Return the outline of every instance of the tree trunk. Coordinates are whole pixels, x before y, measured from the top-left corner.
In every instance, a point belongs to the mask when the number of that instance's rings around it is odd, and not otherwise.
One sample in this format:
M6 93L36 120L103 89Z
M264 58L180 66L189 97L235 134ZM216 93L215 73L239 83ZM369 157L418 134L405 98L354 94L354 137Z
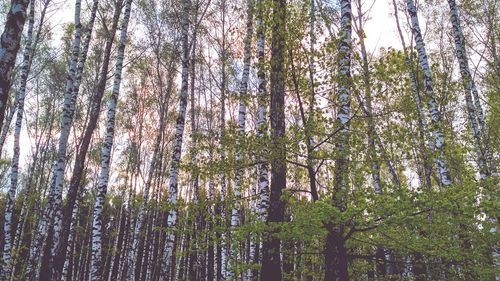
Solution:
M236 165L238 165L235 175L235 182L233 194L234 198L234 205L231 212L231 230L234 230L241 225L241 191L241 182L244 171L242 167L244 155L243 145L244 147L246 115L246 110L248 83L250 71L251 47L253 32L253 0L247 0L247 9L246 32L244 43L243 69L239 92L239 100L238 123L237 133L236 156ZM228 248L228 258L232 259L234 265L241 261L243 256L239 250L239 243L234 238L232 244ZM227 278L235 278L235 271L233 267L229 267Z
M433 144L435 151L434 161L438 172L441 185L446 187L452 184L448 166L445 156L444 148L445 140L442 128L441 116L434 94L432 75L428 60L427 55L420 28L416 8L413 0L407 0L407 9L411 19L411 28L415 41L420 64L424 74L424 82L425 88L428 98L428 107L431 117L434 142Z
M338 96L337 100L339 108L337 114L337 122L340 128L335 146L337 154L337 160L335 161L333 203L341 212L345 211L347 203L348 183L349 140L350 130L350 99L352 83L351 78L351 58L352 54L351 43L351 20L352 16L350 0L341 0L341 17L340 40L338 46L338 65L339 69L338 86ZM324 251L325 259L325 281L336 280L348 280L348 263L343 234L343 226L339 225L335 226L330 223L326 223L327 235Z
M8 99L8 95L11 85L12 71L15 65L17 54L20 47L20 42L22 35L22 31L25 23L27 8L30 1L28 0L11 0L11 6L7 15L4 30L0 39L0 128L2 128Z
M113 145L116 110L120 88L123 63L127 35L127 31L131 10L132 0L127 0L125 7L124 17L121 26L121 31L119 45L117 51L112 94L108 102L108 108L106 124L106 130L104 144L102 150L98 189L94 210L92 232L92 251L90 273L90 280L94 281L101 280L102 245L102 213L104 206L109 177L112 145Z
M65 263L69 232L71 228L73 215L73 211L76 199L78 196L78 189L82 173L86 151L88 147L87 138L85 133L78 151L73 169L73 174L71 178L65 205L61 213L56 215L54 219L63 221L56 224L60 226L54 229L56 239L53 240L51 251L51 267L53 279L60 279L62 267ZM98 6L98 0L94 0L92 7L90 19L87 28L86 36L84 40L78 63L76 74L76 80L72 90L74 96L78 95L80 85L87 56L90 44L94 24ZM104 78L107 74L107 67L111 50L111 45L108 52L108 41L104 52L103 67L105 70ZM98 106L97 113L101 107L94 104L99 92L94 95L91 110L89 124L92 122L93 112L95 115L95 108ZM117 24L120 12L115 11L115 15L113 19L112 35L113 39ZM76 175L79 175L78 180L74 180ZM106 78L103 80L105 85ZM121 7L117 10L121 11ZM86 133L89 126L86 129ZM100 97L99 104L100 105Z
M266 118L267 112L267 100L266 81L264 65L265 61L265 29L263 21L263 12L264 6L263 0L257 0L259 1L257 5L258 9L257 17L256 21L257 37L258 65L257 75L258 83L258 110L257 131L257 135L261 142L263 142L267 133L267 122ZM268 167L267 158L265 154L265 149L261 153L260 158L261 162L258 167L259 179L258 177L259 193L259 199L258 208L259 206L258 218L261 222L267 220L267 213L269 206L269 188Z
M285 130L285 63L284 59L286 39L285 33L286 15L286 0L273 0L272 25L271 54L271 75L270 79L271 87L270 115L271 123L271 133L272 145L270 203L267 222L271 227L276 223L284 221L284 203L281 197L283 188L286 188L286 157ZM264 239L262 248L263 254L261 274L261 280L269 280L282 281L280 246L280 238L274 237L272 231Z
M15 126L14 139L14 149L11 167L11 181L8 193L7 194L4 218L4 236L2 267L0 274L0 280L4 280L10 276L12 267L10 263L11 261L11 251L12 245L11 241L12 237L11 228L13 212L13 208L18 182L18 176L20 149L20 139L21 129L24 111L24 102L26 94L26 86L32 59L34 52L32 44L33 38L34 16L35 11L33 1L30 5L28 29L21 74L21 83L18 94L17 114Z
M377 154L377 148L375 142L375 128L372 105L372 95L371 78L368 61L368 55L366 49L364 38L365 36L362 7L362 3L358 0L356 3L357 9L357 25L355 20L356 31L358 35L361 50L363 82L366 108L365 112L368 119L368 132L367 136L369 151L369 160L371 164L371 173L374 189L377 194L381 193L382 189L380 175L380 166Z
M455 0L448 0L449 8L450 6L452 27L456 51L456 56L458 60L462 79L469 122L476 145L476 149L478 160L479 171L481 180L485 180L490 174L485 158L486 154L484 149L481 135L481 131L484 131L484 122L483 111L479 102L474 107L473 95L478 97L479 96L477 88L471 74L468 62L468 56L465 47L464 37L462 31L459 12Z
M325 281L345 281L349 280L348 271L348 259L347 252L345 246L345 241L342 232L331 225L327 225L327 230L328 232L326 240L325 251Z
M81 0L77 0L75 4L75 25L74 38L72 44L72 51L63 104L63 111L61 119L61 128L58 147L57 158L54 168L54 172L53 177L50 183L50 187L48 202L43 213L42 217L35 235L34 245L32 245L28 267L28 273L33 279L38 279L39 270L42 256L42 250L47 242L48 232L50 228L53 217L60 216L62 197L62 189L64 173L66 161L66 153L69 136L73 118L75 103L77 95L73 94L73 87L76 80L76 69L80 50L81 32L80 11L81 13ZM54 229L60 229L60 221L56 219ZM54 239L58 240L58 231Z
M191 0L184 0L183 3L182 26L182 67L181 76L182 82L179 100L179 109L176 122L175 141L172 155L169 180L169 191L167 201L169 205L170 209L168 213L166 224L168 230L166 238L165 247L161 271L160 280L166 280L171 266L171 261L174 249L175 235L172 228L176 226L177 220L177 211L175 205L177 203L179 166L181 157L183 137L184 132L188 90L189 66L189 15L191 4Z
M428 155L427 150L425 145L426 141L427 124L422 108L422 101L418 85L417 77L417 73L413 67L414 63L413 62L412 55L408 53L406 45L401 28L398 15L398 10L397 5L395 0L393 0L394 14L397 28L400 39L403 49L405 53L405 60L409 68L409 75L411 80L412 92L414 96L416 104L417 114L417 118L419 142L419 152L422 158L423 173L418 173L422 175L420 175L420 180L422 185L429 189L431 188L431 177L432 169L428 159Z

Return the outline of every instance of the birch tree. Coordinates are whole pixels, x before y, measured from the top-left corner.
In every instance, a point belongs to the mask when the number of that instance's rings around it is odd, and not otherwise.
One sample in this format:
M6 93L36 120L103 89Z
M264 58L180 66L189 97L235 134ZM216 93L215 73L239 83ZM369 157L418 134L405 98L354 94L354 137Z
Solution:
M448 186L452 184L448 166L445 156L444 148L445 140L444 134L442 130L441 114L439 111L437 102L435 98L433 86L432 75L423 39L421 32L416 8L413 0L406 0L407 9L411 20L411 29L416 45L420 65L424 73L424 85L428 100L428 109L431 117L432 125L432 133L434 138L433 147L436 150L434 160L439 176L440 183L444 186Z
M176 226L177 220L177 212L175 204L177 203L178 189L179 163L180 163L187 105L189 70L189 15L191 4L191 0L184 0L182 14L182 33L181 37L182 43L181 76L181 88L179 98L179 107L175 129L175 141L171 159L169 181L169 186L167 202L170 208L168 212L166 224L167 229L164 253L160 277L160 280L166 280L171 266L171 261L174 248L175 236L172 229Z
M36 5L35 18L23 35L27 42L12 78L12 92L0 139L8 141L0 165L0 185L5 186L3 196L6 249L2 272L4 280L147 280L369 280L374 279L403 280L494 280L497 246L493 178L479 176L479 146L489 175L495 175L492 158L497 147L498 102L494 98L498 70L492 45L498 37L498 13L490 0L480 7L478 1L439 5L420 2L419 13L430 17L430 26L448 27L450 10L457 9L451 23L463 24L461 44L442 29L427 28L427 64L438 58L432 67L433 97L443 121L435 124L424 103L430 102L425 74L413 48L414 26L400 23L400 10L407 10L407 3L393 1L399 47L386 40L387 48L374 49L371 30L366 27L379 19L360 1L341 0L340 5L326 1L182 0L168 5L158 0L137 4L140 12L136 18L131 13L132 1L93 2L81 3L81 25L67 24L60 42L53 18L42 19L48 0ZM454 52L463 44L470 77L476 85L485 120L483 130L471 84L468 79L446 70L461 63ZM444 190L438 166L432 161L444 159L455 180ZM67 139L60 183L68 183L68 189L56 186L57 168L65 132ZM436 149L436 127L447 136L445 154ZM61 115L68 117L64 107L74 111L68 127L61 125ZM105 117L100 118L103 97L110 96ZM470 128L472 116L476 119L477 138ZM75 56L76 30L82 40ZM271 77L269 98L266 89L266 74ZM270 37L270 51L265 49L267 33ZM111 57L116 58L114 72L110 70ZM9 130L9 118L18 124ZM29 75L25 70L29 60L32 65ZM121 24L121 38L114 38ZM268 134L267 113L271 117ZM121 14L127 5L127 17Z
M257 16L256 20L257 38L258 66L257 74L258 86L258 110L257 131L257 135L260 141L263 142L267 134L267 122L266 118L267 110L267 102L266 79L264 66L265 60L265 36L263 18L263 0L258 0L257 5ZM259 204L258 202L259 210L258 217L260 221L265 221L267 218L267 212L269 204L269 190L268 167L267 161L264 150L260 156L261 163L259 164L258 171L259 175L258 179L259 185Z
M423 110L423 102L418 84L416 70L414 69L413 52L409 54L407 48L401 27L398 14L398 8L395 0L393 0L394 14L399 37L402 45L405 56L405 60L409 67L408 72L411 82L411 89L415 101L417 112L417 119L419 142L418 140L420 154L421 154L423 170L420 174L420 180L421 184L425 184L426 189L431 189L431 178L432 168L429 162L427 150L432 148L432 141L428 137L427 130L428 132L426 117ZM426 143L429 143L428 148L426 147Z
M472 77L468 61L468 56L465 47L464 38L460 21L460 17L457 5L454 0L447 0L450 8L452 27L455 46L456 56L459 62L460 72L463 82L464 92L469 123L471 128L476 147L480 177L481 180L485 180L490 174L486 161L485 153L486 153L481 135L484 130L484 116L482 107L479 101L479 94L474 80ZM474 105L473 95L475 97L476 103Z
M73 118L76 95L73 94L73 87L76 80L76 71L79 53L80 53L81 33L81 23L80 19L81 7L81 0L76 0L75 5L75 15L74 13L75 28L70 61L63 104L63 113L61 117L61 127L58 148L57 160L54 166L54 172L53 177L50 183L51 185L48 202L45 208L37 230L35 234L34 245L31 246L30 259L28 267L28 271L31 277L37 279L39 273L39 269L41 265L41 252L47 242L48 230L51 224L53 216L57 216L60 211L62 199L62 191L63 179L66 161L66 154L68 141Z
M92 232L92 253L90 267L90 280L101 280L102 276L101 268L102 266L102 214L108 186L112 149L115 131L115 122L118 99L120 90L122 70L124 62L124 55L127 37L127 32L131 11L132 0L126 0L124 16L121 25L121 30L119 43L116 58L112 93L108 102L108 108L106 122L106 130L104 143L102 151L98 189L93 215Z
M60 228L53 230L60 231L59 240L52 240L51 257L54 263L53 270L53 274L58 275L64 263L66 246L73 215L72 215L75 202L78 195L80 183L83 176L84 165L92 136L98 120L101 107L102 96L105 90L112 47L118 25L123 3L122 1L116 1L115 4L111 27L108 31L99 76L91 102L90 115L89 120L85 129L76 155L67 195L66 204L59 219L62 220ZM77 74L77 78L78 84L73 88L74 95L78 92L90 43L99 1L95 0L93 3L89 22L87 26L87 31L83 47L82 56L79 62Z
M341 212L345 211L346 207L346 199L348 191L348 167L349 147L351 108L350 104L352 83L351 78L351 59L352 55L351 38L352 27L351 25L352 13L350 0L343 0L340 2L341 8L341 15L340 40L338 44L338 89L337 98L338 108L336 120L340 128L335 145L337 155L336 157L333 184L334 188L332 200L335 207ZM327 231L326 241L324 250L325 268L325 280L348 280L348 264L343 231L343 226L337 225L327 222L325 226Z
M246 107L247 99L248 83L250 71L251 51L251 47L253 32L253 0L247 0L247 7L246 34L244 40L244 44L243 67L239 91L239 101L237 138L236 159L237 165L243 165L244 149L245 127L247 106ZM242 186L241 182L244 171L240 166L235 173L234 201L234 205L231 212L231 229L233 230L241 225L241 213L240 215ZM239 262L242 256L238 249L238 244L235 240L229 250L228 256L233 259L233 263ZM236 265L234 264L228 271L228 278L234 278L235 274L234 268Z
M20 137L24 111L24 102L26 94L26 90L28 77L34 52L33 45L33 39L34 17L35 11L34 6L35 4L33 0L30 5L28 20L28 26L27 35L23 57L23 60L21 74L21 83L18 91L17 110L14 137L14 150L11 168L11 178L4 215L4 236L2 267L0 274L0 280L4 280L11 275L11 252L12 246L11 242L12 236L11 229L13 210L13 206L16 194L18 183L20 148Z

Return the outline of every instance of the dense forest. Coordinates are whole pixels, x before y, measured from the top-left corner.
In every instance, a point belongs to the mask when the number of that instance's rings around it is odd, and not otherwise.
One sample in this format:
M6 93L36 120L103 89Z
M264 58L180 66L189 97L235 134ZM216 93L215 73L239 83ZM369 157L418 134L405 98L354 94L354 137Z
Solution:
M497 232L500 215L500 6L499 0L207 0L0 0L0 152L0 237L1 257L0 281L38 280L115 281L237 280L242 281L329 280L500 280L500 240Z

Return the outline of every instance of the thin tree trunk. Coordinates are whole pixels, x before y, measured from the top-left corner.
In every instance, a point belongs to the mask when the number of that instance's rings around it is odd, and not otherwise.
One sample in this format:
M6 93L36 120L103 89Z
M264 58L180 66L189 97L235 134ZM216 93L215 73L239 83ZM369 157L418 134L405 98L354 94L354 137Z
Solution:
M222 24L221 28L222 30L221 56L220 54L221 72L220 99L221 106L220 111L220 163L226 163L226 149L225 144L226 130L225 126L226 118L226 101L227 79L227 73L226 69L227 59L227 43L226 38L227 34L226 32L227 4L226 0L222 0L221 4L222 14ZM226 211L227 213L226 203L227 193L226 172L226 168L222 165L222 170L220 187L221 201L220 207L221 229L218 262L217 281L221 281L223 277L226 278L227 272L227 264L228 260L227 253L228 248L227 241L227 218Z
M11 251L12 245L11 241L12 237L11 228L14 202L18 183L18 176L20 149L20 138L24 109L24 102L26 94L26 86L29 72L34 51L32 47L33 38L34 16L35 11L33 1L30 5L29 17L29 21L21 75L21 83L18 94L17 114L15 127L13 155L11 167L11 180L9 190L7 194L7 199L4 216L4 235L2 268L0 272L0 280L4 280L10 276L12 267L10 263L11 261Z
M183 137L185 125L185 120L187 104L189 69L189 15L191 4L191 0L184 0L183 3L182 28L182 55L181 88L179 100L179 109L176 123L175 142L173 150L170 170L169 187L169 192L167 202L170 207L166 223L168 230L165 244L164 257L163 256L160 280L166 280L171 266L171 261L174 249L175 235L172 228L176 226L177 220L177 212L175 204L177 203L179 166L181 157Z
M340 127L335 147L338 156L335 162L333 203L341 212L345 211L347 202L348 182L349 141L350 131L350 100L352 83L351 76L351 58L352 54L351 43L351 23L352 13L350 0L341 0L341 17L340 40L338 47L338 63L339 67L338 88L338 95L337 99L338 105L337 120ZM344 226L326 223L327 234L325 248L325 276L324 280L348 280L348 271L347 252L345 247L344 232Z
M369 151L369 155L371 166L371 173L374 189L376 193L381 193L382 190L380 176L380 166L377 154L377 148L375 142L375 126L373 118L372 99L372 95L371 80L367 53L364 39L365 35L365 32L363 28L364 23L363 20L362 4L359 0L356 2L358 18L357 26L355 21L356 30L359 39L361 51L364 91L365 91L366 113L368 120L368 133L367 135Z
M155 142L154 146L154 150L150 164L149 169L149 173L147 181L145 185L145 189L143 192L143 197L139 211L138 215L137 222L134 229L133 236L131 237L132 245L131 249L132 253L129 254L129 258L127 272L127 280L133 280L137 279L135 276L136 267L138 258L137 259L140 237L140 233L143 229L144 220L146 215L149 198L149 191L158 159L159 150L165 125L165 121L164 121L167 110L161 109L160 112L160 124L158 133ZM168 104L168 100L167 102L162 101L162 108L164 104Z
M236 162L239 167L235 173L235 181L233 205L231 213L231 230L234 230L241 225L241 187L241 182L244 171L241 167L243 163L244 153L245 123L246 123L246 108L249 76L251 55L251 47L253 32L253 0L247 0L247 9L246 32L244 42L243 69L239 92L239 100L238 123L237 133L236 156ZM232 241L233 243L228 248L228 257L233 260L233 265L235 265L240 261L242 256L238 248L239 243L236 241ZM236 278L234 267L230 267L227 272L228 272L227 278Z
M191 108L190 112L191 130L191 143L190 152L192 169L191 176L191 192L193 192L193 203L198 206L200 198L199 189L199 175L197 157L197 145L198 139L196 106L195 95L196 66L197 36L197 28L195 27L193 31L190 70L190 82L191 86L190 91L190 102ZM197 262L199 253L197 244L198 240L198 231L200 226L198 223L202 220L200 210L197 206L194 209L193 238L193 242L195 245L189 255L189 267L188 280L195 281L197 280L197 272L198 264ZM198 11L199 7L198 8L199 1L197 1L195 11ZM196 12L194 22L197 22L198 14Z
M394 14L399 35L402 46L405 53L405 60L409 67L409 75L411 80L412 92L414 96L416 104L417 114L417 121L419 133L419 151L421 155L423 164L423 174L421 177L421 184L425 184L426 188L431 189L431 177L432 169L428 159L428 155L427 150L425 145L426 141L427 124L422 108L422 101L421 96L419 90L417 78L417 74L413 67L414 63L413 62L412 56L408 54L407 49L401 28L398 15L398 9L395 0L393 0Z
M310 93L309 110L309 114L306 119L302 102L297 90L297 96L299 104L302 121L305 131L306 136L305 136L307 155L306 163L307 167L311 196L313 201L317 201L319 198L316 181L316 175L315 162L312 156L313 152L314 139L311 135L311 127L315 125L314 116L314 111L316 100L316 94L314 80L315 82L315 66L314 62L315 56L315 51L316 37L315 33L316 19L316 13L315 0L310 0L310 28L309 35L310 39L309 62L308 66L309 74Z
M257 7L258 8L256 25L257 31L257 54L258 58L257 71L258 105L257 136L262 144L267 134L267 121L266 116L267 102L266 79L266 73L264 68L265 58L265 41L263 13L264 13L264 0L258 0ZM259 176L258 181L259 187L258 220L262 222L267 220L267 212L269 208L269 178L268 174L269 168L265 151L261 151L260 162L258 168ZM257 248L256 254L257 256L262 245L259 241ZM267 145L263 144L264 148Z
M459 12L455 0L448 0L449 8L450 6L452 27L456 51L456 56L458 60L460 68L460 73L462 77L467 111L469 122L476 145L476 149L478 160L479 171L481 180L485 180L490 175L485 158L485 151L483 145L481 134L482 130L484 133L484 120L482 108L479 102L474 107L473 95L478 97L479 95L475 82L471 74L468 62L468 56L465 47L464 37L462 31Z
M54 219L63 221L53 224L60 227L54 227L55 238L52 242L51 253L51 273L53 279L60 279L61 271L66 259L66 251L68 238L72 223L74 205L78 194L79 181L75 184L75 174L80 174L80 179L82 172L77 168L83 168L84 163L81 160L82 150L84 148L86 139L84 134L75 162L73 173L68 191L66 204L61 214L56 215ZM92 7L91 14L81 52L76 73L76 80L72 90L74 96L78 95L80 85L87 56L91 39L98 6L98 0L94 0ZM106 64L105 76L107 73L107 62L109 62L109 54L111 51L111 46L109 46L109 53L107 47L105 50L103 64ZM114 33L118 20L119 14L115 10L115 14L113 21L112 33L114 38ZM90 119L90 124L96 105L91 108Z
M441 114L440 114L434 94L432 75L428 60L427 55L420 28L416 8L413 0L406 0L407 9L411 19L411 28L415 41L420 64L424 74L424 83L428 99L428 107L431 117L435 152L434 161L438 172L441 185L446 187L452 184L448 166L445 156L444 148L445 140L442 128Z
M302 99L300 95L300 84L294 62L293 51L290 49L288 50L291 70L291 74L294 87L294 91L296 95L299 107L300 114L305 133L306 155L306 164L308 175L310 189L311 195L313 201L317 201L319 198L316 182L316 172L314 166L314 160L312 159L313 147L312 142L312 138L310 135L311 127L311 120L306 117ZM310 111L310 116L312 115L312 111Z
M61 130L59 140L59 144L56 162L54 166L54 173L51 181L48 202L43 213L42 217L35 235L34 244L31 249L30 256L30 260L28 266L28 273L31 278L38 279L39 269L41 264L42 256L41 251L47 242L47 238L52 218L61 212L62 192L62 188L66 159L66 153L69 135L73 118L76 96L73 92L73 87L76 80L76 71L78 58L80 50L81 32L80 14L81 10L81 0L76 0L75 5L75 25L74 38L72 44L72 51L63 104L63 111L61 119ZM58 224L55 228L61 227Z
M61 276L61 280L65 281L67 280L71 280L71 273L73 272L69 272L69 271L71 267L70 259L71 259L74 253L73 246L76 234L76 229L78 218L79 206L78 201L78 197L76 203L75 201L75 206L72 213L72 221L70 226L69 233L66 250L66 256L69 256L68 257L64 262Z
M117 51L112 94L108 102L108 108L106 126L106 131L104 143L102 151L97 198L95 204L93 217L92 238L92 252L90 272L90 280L94 281L101 280L102 245L102 215L109 177L110 170L111 154L114 137L116 110L120 88L122 71L127 35L127 30L129 22L131 10L132 0L126 0L124 17L121 26L121 31L119 45Z

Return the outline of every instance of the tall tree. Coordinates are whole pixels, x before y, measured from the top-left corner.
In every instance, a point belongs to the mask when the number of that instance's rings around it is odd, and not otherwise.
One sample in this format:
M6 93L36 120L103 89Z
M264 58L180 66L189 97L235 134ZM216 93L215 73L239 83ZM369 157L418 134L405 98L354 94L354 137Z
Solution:
M397 2L393 0L394 14L396 22L396 25L398 32L405 56L405 60L408 66L408 72L411 82L411 89L415 100L417 112L418 139L419 150L422 160L423 171L419 172L421 184L426 186L427 190L431 188L431 182L432 166L428 158L428 150L426 147L426 143L431 143L431 139L427 139L427 124L423 109L422 102L423 104L419 85L417 79L417 70L414 68L413 51L409 55L399 20ZM429 148L433 147L429 144Z
M181 76L181 88L179 98L179 107L175 129L175 142L170 165L169 186L167 202L170 208L168 212L166 224L168 231L166 235L164 254L162 261L160 280L167 280L172 261L171 261L174 249L175 237L173 230L177 223L177 212L175 204L177 204L179 167L181 156L187 106L189 70L189 30L190 22L189 17L191 6L191 0L183 0L182 21L182 33L181 37L182 43Z
M271 46L271 52L270 99L270 126L272 143L271 146L271 172L270 201L267 221L270 228L275 228L280 223L284 221L285 202L282 197L283 189L286 189L286 156L285 123L285 81L286 77L284 56L285 52L286 36L286 0L273 0L272 7L271 27L272 31ZM263 255L262 259L261 280L274 280L278 281L282 280L280 247L281 243L279 238L274 235L273 230L264 237L262 249Z
M81 22L80 18L81 10L81 0L76 0L75 5L75 12L74 17L75 25L74 38L72 42L71 53L71 57L68 72L63 105L63 112L60 125L61 130L59 139L58 148L57 159L54 165L54 171L52 179L50 182L50 187L48 202L45 208L38 228L35 234L34 245L31 246L30 259L28 267L28 273L33 278L38 279L39 269L41 265L41 252L46 244L48 236L48 231L51 225L53 216L60 212L62 200L62 195L63 179L66 161L66 152L75 108L76 96L73 92L73 87L76 80L76 76L77 64L80 51L81 35Z
M475 147L478 159L479 172L481 180L486 179L490 174L486 161L486 153L483 140L481 135L484 133L484 116L482 107L479 101L479 93L469 67L468 56L465 46L464 37L460 21L460 14L456 2L453 0L447 0L450 8L452 27L457 59L458 59L463 86L469 122L475 142ZM476 104L474 104L473 96L476 97Z
M54 229L54 232L60 232L59 239L53 239L51 250L51 257L53 264L52 269L54 278L57 278L64 263L68 237L73 215L73 208L80 189L80 185L83 175L83 171L86 158L92 136L97 124L101 107L102 99L108 78L108 71L115 34L118 27L123 1L117 0L115 4L111 27L106 33L107 36L102 59L102 64L100 68L99 77L93 93L90 108L89 119L86 126L76 155L66 199L66 203L62 211L61 217L54 218L62 220L60 228ZM99 2L98 0L94 0L91 10L90 20L87 26L87 31L80 58L77 71L77 83L73 88L74 95L78 92L91 39Z
M243 62L243 68L239 91L239 99L238 122L236 152L236 161L238 166L235 173L234 198L234 205L231 212L231 229L234 231L237 227L241 225L241 204L242 182L242 178L244 171L242 167L244 159L244 149L245 129L247 105L247 97L249 76L250 72L251 52L251 47L253 32L253 14L254 4L252 0L247 0L247 5L246 12L247 16L246 23L246 34L244 39ZM236 263L241 260L242 254L239 250L238 243L235 238L229 250L228 257L233 258L233 266L229 268L227 277L234 278Z
M350 113L351 107L350 103L352 82L351 77L351 59L352 55L351 38L352 27L351 22L352 17L351 4L351 0L343 0L340 2L341 8L341 16L340 39L338 45L338 88L337 97L338 109L336 119L340 129L335 143L336 155L333 184L333 204L341 212L345 211L347 202L348 186L348 181L350 125ZM344 237L344 225L335 225L332 221L325 224L327 234L324 251L325 265L325 280L348 280L348 260Z
M267 101L266 80L264 64L265 62L265 29L263 20L264 6L263 0L258 0L257 5L257 16L256 21L257 37L258 67L257 65L258 95L258 108L257 131L257 135L260 141L263 142L267 134L267 121L266 117L267 113ZM269 189L268 166L267 160L265 156L265 149L262 150L260 157L261 164L260 162L258 169L259 199L258 207L259 205L259 214L258 216L260 221L265 221L267 218L267 212L269 204Z
M124 62L124 55L127 37L127 32L131 11L132 0L126 0L124 16L121 25L121 30L115 65L113 87L112 93L108 102L108 107L106 125L106 131L104 143L102 150L98 189L93 215L92 232L92 250L90 274L90 280L95 281L102 279L102 237L102 216L109 178L112 148L114 139L115 129L115 123L118 98L120 90L122 70Z
M35 7L35 4L33 0L30 5L27 36L23 57L21 76L21 83L18 91L17 108L17 112L14 136L14 150L11 168L11 178L9 190L7 196L4 218L4 236L2 267L0 273L0 280L4 280L11 275L11 253L12 245L11 241L12 237L11 229L13 210L13 206L16 194L18 184L20 148L20 137L24 111L24 102L26 94L26 87L34 51L33 44L33 35Z
M434 161L439 175L439 181L442 186L448 186L452 184L451 178L447 162L445 158L445 150L444 152L445 139L442 127L442 119L435 96L432 78L432 74L428 60L427 53L421 32L420 26L417 13L417 10L413 0L407 0L406 3L411 22L411 29L416 45L420 65L424 74L424 85L428 100L428 109L431 117L432 125L432 133L434 138L433 147L435 151Z

